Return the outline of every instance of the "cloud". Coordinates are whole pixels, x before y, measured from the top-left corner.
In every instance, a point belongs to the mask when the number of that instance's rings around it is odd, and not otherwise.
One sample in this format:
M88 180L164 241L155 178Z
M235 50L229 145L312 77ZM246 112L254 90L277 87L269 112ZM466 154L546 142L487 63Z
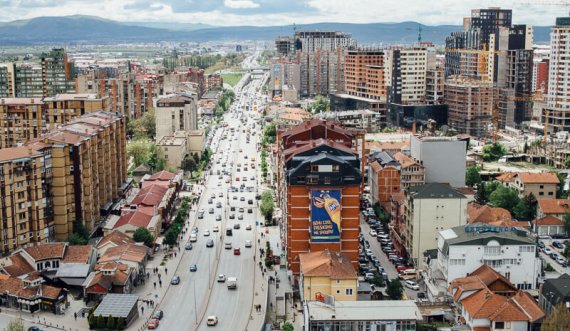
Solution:
M253 8L257 8L261 6L259 4L249 0L224 0L224 6L235 9Z

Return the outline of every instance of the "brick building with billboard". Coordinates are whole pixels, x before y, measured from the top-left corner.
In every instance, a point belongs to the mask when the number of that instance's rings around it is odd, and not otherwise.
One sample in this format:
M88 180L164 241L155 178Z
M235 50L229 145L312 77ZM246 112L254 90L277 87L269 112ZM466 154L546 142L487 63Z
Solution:
M346 254L356 269L358 264L359 209L362 180L361 159L358 155L360 132L343 129L336 121L310 120L286 131L278 130L278 198L283 215L283 226L288 267L295 275L299 275L300 267L299 255L303 253L327 250Z

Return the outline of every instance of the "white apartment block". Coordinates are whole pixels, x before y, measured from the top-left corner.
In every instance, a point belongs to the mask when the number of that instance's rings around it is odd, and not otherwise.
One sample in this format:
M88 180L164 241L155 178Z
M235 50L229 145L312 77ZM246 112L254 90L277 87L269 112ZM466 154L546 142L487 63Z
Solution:
M421 103L425 102L426 88L426 78L428 55L426 49L415 49L413 48L400 50L400 62L401 84L401 93L402 103L405 104Z
M523 229L490 225L481 223L474 223L445 230L439 232L437 246L438 252L437 261L433 261L430 267L430 276L446 280L446 287L455 279L464 277L484 264L492 268L504 276L519 289L527 290L537 288L537 282L541 269L541 260L536 254L536 244L533 238L527 236L527 232Z
M547 107L542 115L543 122L546 118L545 113L548 113L549 132L570 131L570 114L570 61L566 60L570 57L570 17L558 17L555 24L552 28L550 46L550 54Z

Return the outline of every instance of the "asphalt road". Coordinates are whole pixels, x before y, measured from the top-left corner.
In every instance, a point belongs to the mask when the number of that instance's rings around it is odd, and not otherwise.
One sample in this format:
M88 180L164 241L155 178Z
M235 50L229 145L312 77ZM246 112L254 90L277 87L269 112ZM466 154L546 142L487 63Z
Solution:
M194 330L213 329L206 326L207 316L216 315L220 321L214 329L225 330L245 330L248 322L253 300L255 282L254 277L254 253L258 250L255 238L256 220L261 219L258 213L256 196L260 167L260 158L256 149L257 142L260 135L258 126L254 136L241 131L254 122L250 114L239 113L258 96L256 92L260 87L260 79L256 79L236 92L247 91L249 97L242 96L234 105L232 111L224 115L224 120L229 126L218 128L211 140L212 151L211 174L207 173L203 192L198 205L190 214L190 228L195 225L199 228L198 241L194 243L192 250L184 251L183 246L189 235L182 241L183 256L176 273L181 279L180 284L169 288L160 306L165 315L158 329L169 330L187 329ZM238 285L236 290L229 290L225 283L216 283L216 276L221 273L231 277L237 277ZM238 186L242 184L256 188L251 192L230 192L231 186ZM233 230L233 236L226 236L226 226L232 226L238 222L242 225L240 229ZM251 157L255 157L257 168L244 171L243 163L250 164ZM198 209L205 209L204 219L198 220L196 213ZM214 248L206 248L207 239L214 239ZM218 169L221 174L224 170L230 171L232 175L223 175L221 180L217 174ZM190 264L196 264L198 269L195 273L189 271ZM245 240L251 240L254 245L250 248L245 248ZM224 242L232 242L232 249L224 249ZM234 255L233 247L241 250L241 255ZM214 225L218 225L221 232L213 232ZM241 171L237 171L236 163L242 163ZM208 199L215 193L212 204L208 204ZM204 237L204 230L210 230L210 236ZM235 127L235 135L230 134L231 127ZM222 221L216 221L216 215L221 215ZM235 219L228 219L231 213L235 214ZM243 214L243 220L238 220L238 214ZM246 225L251 225L253 230L246 230ZM214 208L214 214L209 213L209 208ZM221 208L216 207L217 201L222 204ZM254 201L253 205L247 204L250 199ZM230 210L230 206L236 207L234 212ZM253 212L248 214L248 208L252 208ZM244 212L239 212L240 207L244 207ZM245 142L249 135L250 143ZM243 177L248 179L243 183ZM239 201L242 196L245 201ZM241 119L247 124L242 124ZM240 176L240 181L235 180ZM223 197L218 196L223 192ZM223 139L225 133L227 138Z

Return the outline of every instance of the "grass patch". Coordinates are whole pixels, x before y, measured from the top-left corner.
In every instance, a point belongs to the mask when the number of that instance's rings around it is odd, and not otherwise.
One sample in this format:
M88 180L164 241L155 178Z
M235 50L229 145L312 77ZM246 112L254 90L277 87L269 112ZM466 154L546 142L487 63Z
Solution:
M223 79L224 83L228 84L233 87L239 82L243 75L244 74L238 73L229 73L227 74L221 74L221 76Z

